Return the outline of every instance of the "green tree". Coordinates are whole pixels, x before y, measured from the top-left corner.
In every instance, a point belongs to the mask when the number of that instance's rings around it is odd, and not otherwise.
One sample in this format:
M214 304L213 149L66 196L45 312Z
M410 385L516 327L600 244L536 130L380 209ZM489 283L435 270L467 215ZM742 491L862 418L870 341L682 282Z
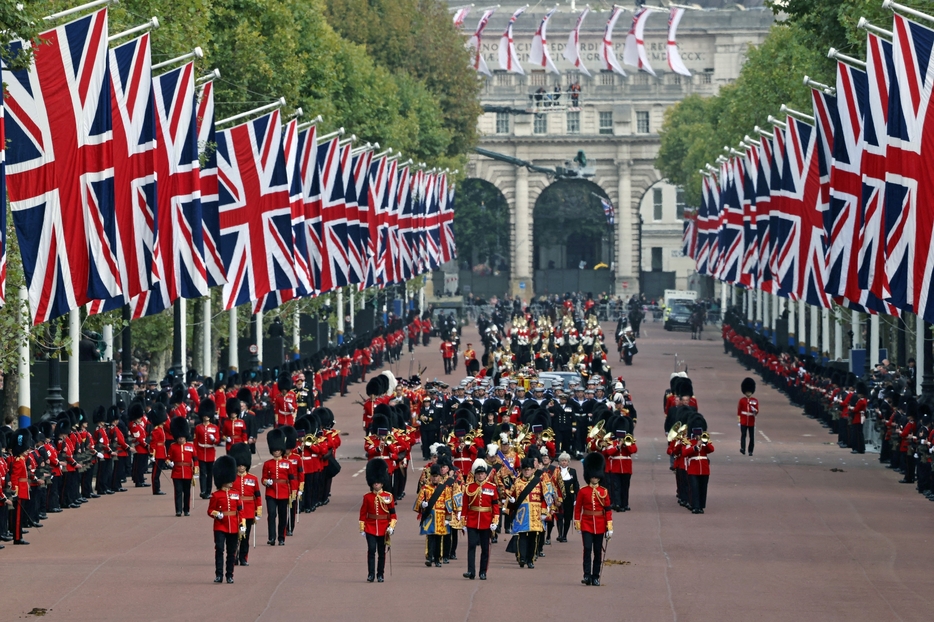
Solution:
M467 261L471 267L480 264L486 264L492 269L509 269L509 206L501 191L489 182L477 179L468 179L462 183L455 195L454 214L454 224L457 240L459 261Z

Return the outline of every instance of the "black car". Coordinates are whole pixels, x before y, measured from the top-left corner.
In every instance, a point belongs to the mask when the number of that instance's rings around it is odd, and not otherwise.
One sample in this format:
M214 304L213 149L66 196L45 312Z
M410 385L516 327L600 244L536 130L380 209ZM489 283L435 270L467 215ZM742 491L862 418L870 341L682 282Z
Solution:
M673 302L670 308L666 313L664 326L665 330L673 330L676 328L689 328L692 315L693 309L690 305L677 302Z

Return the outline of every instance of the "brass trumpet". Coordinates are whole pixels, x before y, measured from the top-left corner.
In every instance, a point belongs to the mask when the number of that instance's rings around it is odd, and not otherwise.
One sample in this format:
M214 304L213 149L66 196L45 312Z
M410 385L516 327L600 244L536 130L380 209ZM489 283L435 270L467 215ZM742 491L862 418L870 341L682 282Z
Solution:
M541 438L543 442L552 442L555 438L555 434L552 428L546 428L541 434Z
M307 447L318 443L319 441L317 436L313 434L306 434L303 439L303 445Z
M700 438L700 442L704 444L708 443L710 440L710 435L706 431L701 434Z
M632 435L627 433L624 438L623 440L623 444L624 446L629 447L635 444L635 440L633 436Z

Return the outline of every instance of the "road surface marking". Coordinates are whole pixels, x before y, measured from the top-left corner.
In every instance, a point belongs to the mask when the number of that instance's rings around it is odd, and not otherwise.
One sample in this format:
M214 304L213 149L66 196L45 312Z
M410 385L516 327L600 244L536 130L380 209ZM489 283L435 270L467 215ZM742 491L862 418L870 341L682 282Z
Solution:
M361 469L352 475L354 478L358 476L364 472L365 471L365 467L364 469Z
M772 442L769 438L764 432L760 430L760 433L766 441L771 443Z

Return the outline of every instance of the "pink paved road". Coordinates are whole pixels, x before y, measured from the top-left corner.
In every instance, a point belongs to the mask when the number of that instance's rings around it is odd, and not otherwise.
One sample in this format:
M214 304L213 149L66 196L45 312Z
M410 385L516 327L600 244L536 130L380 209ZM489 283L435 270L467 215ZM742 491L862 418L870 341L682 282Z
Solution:
M580 542L551 545L534 570L520 569L501 543L494 548L488 582L467 581L464 544L457 561L440 569L426 568L409 495L399 506L400 524L394 540L392 573L385 584L365 584L365 545L356 528L359 505L364 489L360 413L355 394L329 403L345 436L340 456L344 469L334 485L331 504L302 517L286 547L259 546L251 555L251 567L237 569L235 586L213 584L213 546L205 502L196 497L191 518L175 518L171 496L157 497L135 489L56 515L28 536L31 546L0 550L0 620L28 618L34 608L46 609L49 620L279 620L301 616L335 620L375 618L386 621L432 618L450 620L553 620L596 616L606 620L847 620L930 620L934 609L931 574L933 505L902 484L871 455L855 456L831 443L831 436L775 392L760 385L761 416L755 458L739 455L735 405L744 369L725 355L713 330L704 341L691 341L686 333L667 333L653 323L646 324L634 367L613 366L626 377L640 414L636 435L640 450L632 482L631 512L617 517L608 557L628 564L606 566L601 589L581 586ZM677 506L662 427L661 400L676 356L688 362L701 408L708 420L715 445L707 513L695 516ZM436 339L431 348L416 350L416 362L429 367L426 377L442 376ZM464 337L477 340L476 332L468 327ZM397 371L409 374L408 359Z

